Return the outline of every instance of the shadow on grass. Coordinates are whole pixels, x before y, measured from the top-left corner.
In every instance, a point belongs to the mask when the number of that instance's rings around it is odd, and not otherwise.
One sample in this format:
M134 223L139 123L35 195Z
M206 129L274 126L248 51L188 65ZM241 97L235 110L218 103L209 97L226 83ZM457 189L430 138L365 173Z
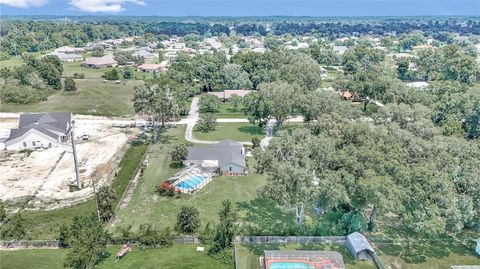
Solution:
M460 255L471 256L475 256L475 243L472 239L470 242L460 242L454 237L447 235L440 236L431 240L425 239L425 235L417 234L412 234L412 232L405 228L393 226L392 225L384 227L385 237L390 238L389 242L384 242L375 244L381 253L402 258L405 262L415 264L426 262L428 258L432 258L439 259L448 257L452 253ZM399 237L399 240L394 239Z
M243 220L249 224L254 231L255 234L268 235L278 234L282 231L288 231L290 228L295 226L293 214L283 211L275 202L265 199L257 198L250 201L237 203L237 209L246 213Z
M239 131L243 133L246 133L252 136L259 135L263 135L264 133L260 127L256 126L242 126L238 128Z
M259 256L263 255L265 250L280 250L280 246L282 246L282 244L277 244L271 243L273 244L241 244L246 247L249 251L257 256Z

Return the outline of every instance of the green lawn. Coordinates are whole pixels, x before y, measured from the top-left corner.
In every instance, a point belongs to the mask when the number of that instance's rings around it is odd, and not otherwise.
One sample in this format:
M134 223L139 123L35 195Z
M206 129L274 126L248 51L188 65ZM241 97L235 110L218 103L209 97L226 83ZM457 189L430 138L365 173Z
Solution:
M247 116L243 113L244 107L242 103L238 108L237 111L234 111L232 106L230 102L222 102L218 112L214 113L208 113L218 118L247 118Z
M261 128L256 125L252 125L248 123L218 123L216 130L206 133L201 132L197 130L193 130L193 137L201 140L220 141L226 139L231 139L237 141L251 141L252 136L257 136L261 139L265 135L265 131Z
M20 57L22 56L17 56L13 57L9 58L11 59L5 60L0 61L0 68L9 67L13 67L22 65L24 63L22 58Z
M264 250L326 250L337 251L342 255L347 269L375 269L376 267L373 262L369 261L359 262L355 262L351 257L346 246L341 244L237 244L237 261L238 269L260 269L259 257L262 255Z
M179 269L184 268L213 269L223 269L232 268L232 266L223 264L216 260L211 258L204 252L196 252L196 245L188 244L176 245L170 248L162 249L153 249L141 250L135 247L125 257L115 264L115 256L120 246L110 246L107 248L109 255L106 259L94 268L146 268ZM0 261L0 268L5 269L25 269L29 268L42 269L61 269L68 250L64 249L37 249L35 250L18 250L0 251L1 256Z
M77 79L76 82L78 90L75 92L68 92L60 91L49 97L47 101L25 105L15 104L2 104L0 111L3 112L47 112L70 111L76 114L87 114L111 116L117 116L134 115L133 105L131 101L134 93L134 87L141 85L144 81L134 80L125 81L125 84L117 84L113 82L104 82L100 79Z
M475 247L475 243L472 241L467 244L456 243L432 244L423 243L407 244L402 245L398 244L376 244L376 246L379 250L380 258L384 264L392 269L421 269L425 268L434 269L449 269L453 265L480 265L480 258L474 251Z
M265 177L254 173L244 176L224 176L216 177L196 194L182 194L180 198L159 196L155 190L156 186L176 173L180 169L171 160L169 152L173 144L183 140L184 126L168 129L166 133L162 134L162 142L152 146L149 156L149 164L134 192L130 203L124 208L120 209L117 216L119 220L114 222L114 226L110 227L110 231L117 232L117 227L127 227L131 225L132 231L136 231L141 224L154 223L161 227L174 227L176 216L181 206L188 205L194 206L199 210L202 226L218 221L218 214L222 201L229 199L236 205L240 218L242 228L253 226L268 234L273 233L275 229L280 229L293 224L294 218L292 214L283 210L273 203L257 197L257 191L265 182ZM249 160L249 164L253 167L253 160ZM242 230L241 233L248 233L248 230Z
M24 211L22 214L26 221L27 239L53 239L57 236L59 227L64 223L67 223L72 220L74 216L90 214L95 212L95 204L93 199L92 199L84 203L71 207L57 210L45 211ZM137 164L140 162L143 153L146 149L148 145L140 145L142 146L130 147L126 152L120 163L120 170L112 185L117 194L117 198L120 198L127 186L130 179L133 174Z

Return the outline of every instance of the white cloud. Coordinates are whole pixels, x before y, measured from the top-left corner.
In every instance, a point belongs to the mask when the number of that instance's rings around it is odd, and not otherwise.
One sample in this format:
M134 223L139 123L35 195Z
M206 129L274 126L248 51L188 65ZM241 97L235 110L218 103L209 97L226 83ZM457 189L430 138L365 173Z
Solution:
M48 2L48 0L0 0L0 4L4 4L10 6L21 8L26 8L34 6L38 7L41 6L46 5Z
M143 0L71 0L70 4L74 7L82 11L91 12L98 12L115 13L120 12L126 10L123 6L126 2L133 3L139 5L146 5ZM13 1L15 0L10 0Z

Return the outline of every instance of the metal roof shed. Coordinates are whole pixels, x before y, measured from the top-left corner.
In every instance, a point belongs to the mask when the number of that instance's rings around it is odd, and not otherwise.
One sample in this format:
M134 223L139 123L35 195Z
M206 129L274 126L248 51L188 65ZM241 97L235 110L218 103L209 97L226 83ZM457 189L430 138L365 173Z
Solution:
M369 259L375 252L371 245L369 243L365 236L358 232L355 232L347 236L347 246L354 259L358 259L362 260Z

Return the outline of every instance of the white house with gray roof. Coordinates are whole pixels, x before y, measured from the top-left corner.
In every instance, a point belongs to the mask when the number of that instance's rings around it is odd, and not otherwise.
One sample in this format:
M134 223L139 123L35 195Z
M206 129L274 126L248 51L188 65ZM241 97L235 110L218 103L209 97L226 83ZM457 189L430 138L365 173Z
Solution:
M59 144L68 140L69 136L68 131L71 125L72 115L70 112L55 112L53 113L27 114L20 115L19 124L19 128L10 130L10 135L4 142L5 146L7 150L18 150L29 149L46 148L59 145Z
M203 168L213 170L210 172L217 172L221 174L243 174L246 172L245 153L243 145L237 142L230 140L226 140L219 143L209 146L188 147L188 154L183 163L188 166L191 165L201 165Z

